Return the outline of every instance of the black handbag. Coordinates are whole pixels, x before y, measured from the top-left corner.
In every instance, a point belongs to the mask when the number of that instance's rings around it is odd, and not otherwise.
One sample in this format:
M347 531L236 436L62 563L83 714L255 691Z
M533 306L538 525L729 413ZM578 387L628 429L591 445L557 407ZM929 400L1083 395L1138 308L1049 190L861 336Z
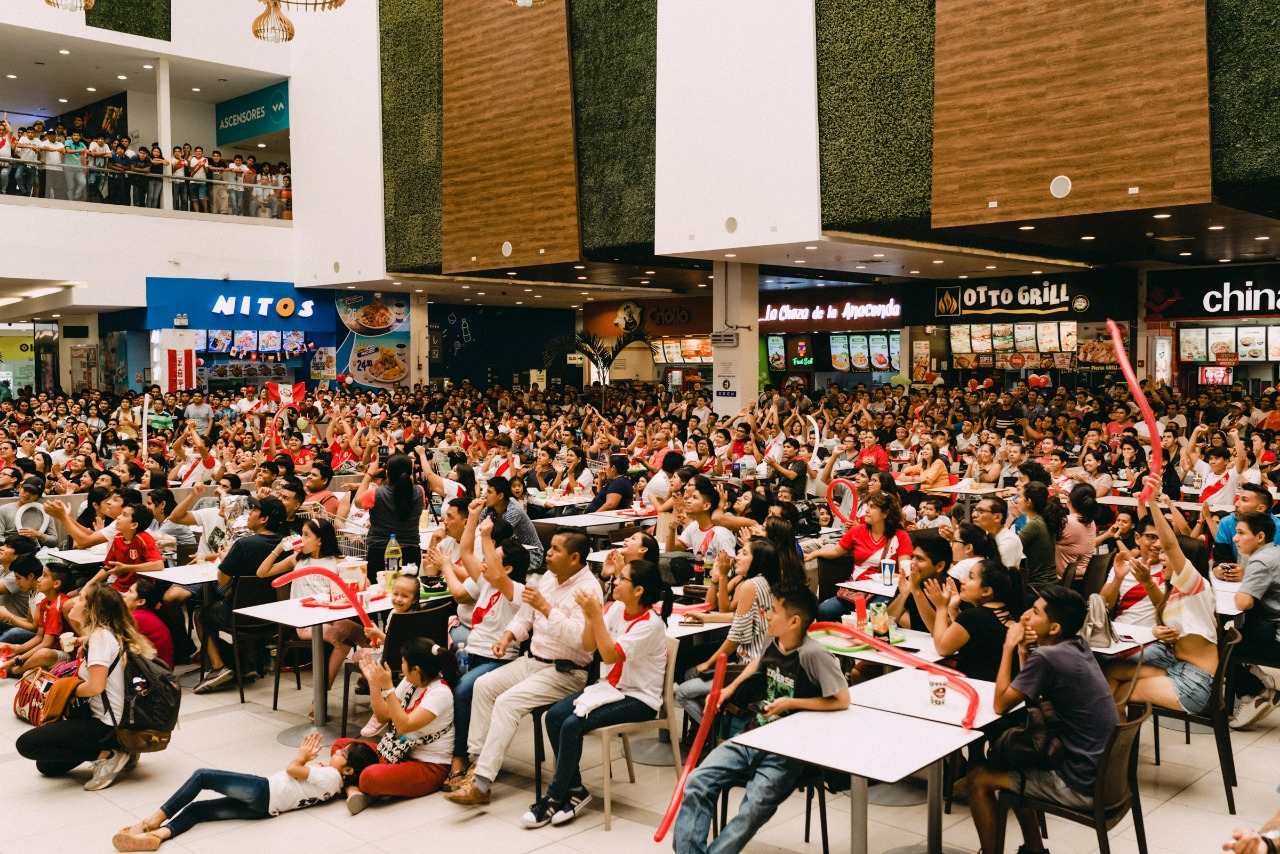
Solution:
M988 752L988 758L992 765L1001 769L1014 770L1031 768L1056 769L1061 765L1065 757L1064 747L1057 733L1059 722L1053 706L1049 700L1042 698L1036 702L1028 701L1025 710L1025 722L1006 729L991 742Z

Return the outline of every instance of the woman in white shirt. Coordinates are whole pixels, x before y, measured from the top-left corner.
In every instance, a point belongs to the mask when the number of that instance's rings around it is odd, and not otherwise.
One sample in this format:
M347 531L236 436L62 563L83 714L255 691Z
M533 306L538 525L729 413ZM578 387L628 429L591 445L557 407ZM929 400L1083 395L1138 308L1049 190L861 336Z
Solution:
M89 699L89 717L50 721L19 736L14 745L21 756L35 761L37 770L44 776L63 776L83 762L91 762L93 774L84 785L85 790L94 791L110 786L131 759L136 760L138 754L131 754L119 747L115 737L115 724L123 713L125 702L124 663L123 648L133 655L155 656L155 647L138 629L119 591L109 585L90 584L83 589L83 640L77 638L77 645L82 646L78 676L84 681L74 689L74 697Z
M302 526L301 543L293 553L281 558L291 540L287 537L280 541L263 561L256 573L259 578L269 578L284 574L300 567L320 567L336 573L339 551L335 529L331 522L321 519L310 519ZM350 620L322 624L323 640L333 647L328 663L326 687L331 687L351 649L364 643L366 638L360 625ZM330 581L322 576L312 575L296 579L290 586L290 599L329 597ZM312 627L295 629L301 640L311 640Z
M367 768L359 775L358 790L348 789L347 806L352 815L363 810L371 797L421 797L439 790L448 773L453 744L453 695L451 687L459 682L456 662L450 651L429 638L414 638L405 642L400 650L402 679L395 687L389 663L366 659L361 662L361 669L369 683L374 716L390 725L377 746L382 763ZM338 739L332 747L339 752L354 740Z
M658 564L647 561L631 561L615 579L612 602L605 609L590 591L580 591L575 598L586 619L581 640L587 652L598 651L607 672L602 680L556 703L546 714L547 732L556 755L556 771L545 795L521 817L525 827L540 827L552 822L557 826L572 821L592 798L582 783L580 767L583 740L588 733L604 727L653 719L661 705L666 666L666 625L652 607L663 598L664 589Z

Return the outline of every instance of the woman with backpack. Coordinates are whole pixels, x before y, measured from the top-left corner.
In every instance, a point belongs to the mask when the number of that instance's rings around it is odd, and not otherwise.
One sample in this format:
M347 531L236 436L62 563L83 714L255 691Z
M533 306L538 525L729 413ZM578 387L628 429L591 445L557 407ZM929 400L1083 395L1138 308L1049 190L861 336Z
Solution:
M95 584L84 587L84 638L77 675L83 682L76 686L66 719L48 722L19 736L15 745L19 755L36 762L37 771L46 776L62 776L84 762L92 762L92 776L84 785L85 790L94 791L111 786L122 770L137 763L138 754L127 752L117 744L115 729L125 706L125 653L150 658L157 654L152 644L139 630L120 592L110 585Z

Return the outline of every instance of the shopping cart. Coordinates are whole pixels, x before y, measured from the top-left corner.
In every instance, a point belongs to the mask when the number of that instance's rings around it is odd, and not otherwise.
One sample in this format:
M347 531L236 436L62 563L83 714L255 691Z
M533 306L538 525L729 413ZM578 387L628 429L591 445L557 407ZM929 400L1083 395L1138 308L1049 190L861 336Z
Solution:
M368 531L367 516L363 511L353 510L344 518L329 512L318 502L304 503L297 512L297 516L304 520L314 519L327 521L334 526L337 536L339 551L342 556L351 558L366 559L368 551L367 538Z

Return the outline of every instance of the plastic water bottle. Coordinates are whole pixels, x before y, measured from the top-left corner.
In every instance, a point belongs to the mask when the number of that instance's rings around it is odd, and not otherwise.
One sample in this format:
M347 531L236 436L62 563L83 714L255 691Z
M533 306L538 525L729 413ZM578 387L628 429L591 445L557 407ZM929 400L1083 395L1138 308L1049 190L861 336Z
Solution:
M393 579L399 575L401 569L403 553L395 535L391 535L389 542L384 552L385 568L387 574L388 584L393 583Z
M467 644L458 644L457 648L459 672L464 675L469 669L469 656Z

